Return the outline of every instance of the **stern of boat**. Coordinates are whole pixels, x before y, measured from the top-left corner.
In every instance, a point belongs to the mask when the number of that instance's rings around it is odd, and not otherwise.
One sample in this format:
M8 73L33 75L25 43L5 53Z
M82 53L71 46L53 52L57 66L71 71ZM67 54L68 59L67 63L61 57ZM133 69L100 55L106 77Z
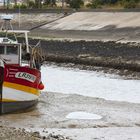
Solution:
M33 107L37 104L40 93L41 74L39 70L36 69L32 69L28 67L15 66L11 65L5 65L3 68L1 65L0 69L0 73L3 75L0 82L0 93L1 101L0 108L1 114L20 111L20 112L26 109L28 109Z

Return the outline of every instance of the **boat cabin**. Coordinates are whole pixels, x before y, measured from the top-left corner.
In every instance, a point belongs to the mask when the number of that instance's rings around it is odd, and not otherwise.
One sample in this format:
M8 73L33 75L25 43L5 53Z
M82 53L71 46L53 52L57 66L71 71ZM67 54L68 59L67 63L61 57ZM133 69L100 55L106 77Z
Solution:
M4 38L0 38L0 57L6 64L19 65L21 64L21 46L18 42L17 44L17 41L14 41L6 37L2 37Z

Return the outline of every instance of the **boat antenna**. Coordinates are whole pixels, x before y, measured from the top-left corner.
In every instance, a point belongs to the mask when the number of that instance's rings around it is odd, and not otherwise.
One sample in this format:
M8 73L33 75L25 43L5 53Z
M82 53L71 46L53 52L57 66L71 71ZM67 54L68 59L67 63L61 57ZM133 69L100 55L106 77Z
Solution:
M7 36L8 30L12 30L13 31L13 25L12 27L11 20L13 19L13 15L9 14L4 14L6 15L1 15L1 18L3 21L1 28L1 31L6 32L6 38ZM13 32L14 34L15 39L17 42L17 39L15 33Z
M18 12L19 10L18 14L19 18L18 16L19 20L18 21L19 23L19 28L20 30L21 20L20 22L21 15L20 4L18 4Z
M13 20L13 15L5 14L6 15L2 15L1 18L3 21L1 28L1 30L10 30L8 29L14 30L13 29L11 22L12 18ZM9 28L9 27L10 27L11 28Z

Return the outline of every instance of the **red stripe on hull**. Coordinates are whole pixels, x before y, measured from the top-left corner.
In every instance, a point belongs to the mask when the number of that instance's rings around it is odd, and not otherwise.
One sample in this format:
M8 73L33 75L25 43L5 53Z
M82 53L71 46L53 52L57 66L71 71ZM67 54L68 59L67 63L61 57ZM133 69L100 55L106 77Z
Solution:
M39 70L35 69L33 69L26 67L22 66L24 67L19 66L9 65L5 65L4 72L4 80L5 82L9 82L23 85L32 87L33 88L38 88L38 86L41 80L41 74Z

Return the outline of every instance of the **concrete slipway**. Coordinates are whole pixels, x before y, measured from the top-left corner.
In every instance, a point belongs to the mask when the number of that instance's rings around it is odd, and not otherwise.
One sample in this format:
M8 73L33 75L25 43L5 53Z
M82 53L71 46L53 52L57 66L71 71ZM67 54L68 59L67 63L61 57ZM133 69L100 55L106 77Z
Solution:
M98 40L113 40L118 41L116 40L138 41L140 38L140 12L77 12L70 15L51 23L43 26L36 30L36 31L40 32L44 36L54 37L61 38L68 38Z
M117 40L126 41L139 41L140 37L140 12L134 12L127 10L129 11L117 12L110 11L108 12L104 12L100 11L96 12L76 12L66 16L62 13L46 13L48 12L40 13L29 13L31 14L24 13L18 14L20 13L14 13L14 19L12 22L14 29L31 29L34 28L30 35L36 37L51 38L74 39L95 40L99 40L106 41L110 40L119 41ZM38 27L38 26L41 28L35 28L33 27ZM0 13L0 15L2 14L4 13Z
M69 16L54 22L47 25L43 26L43 28L46 28L54 30L54 29L61 30L84 30L88 31L97 30L106 30L110 28L129 28L133 28L140 27L140 13L138 12L77 12L79 13L75 13Z

